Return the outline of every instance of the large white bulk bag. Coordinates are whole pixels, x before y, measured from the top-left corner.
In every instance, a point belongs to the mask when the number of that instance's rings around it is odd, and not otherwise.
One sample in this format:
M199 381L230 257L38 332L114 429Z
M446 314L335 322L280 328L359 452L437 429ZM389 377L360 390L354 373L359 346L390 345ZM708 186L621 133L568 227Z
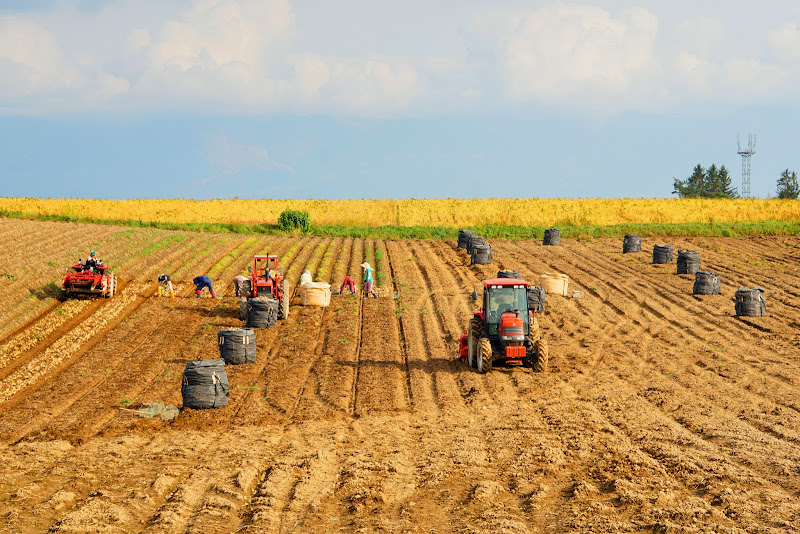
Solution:
M299 288L301 304L305 306L319 306L326 307L330 304L331 294L330 284L322 282L311 282Z
M545 290L546 294L551 295L569 296L570 295L568 287L569 281L568 275L559 273L543 273L540 277L540 284Z

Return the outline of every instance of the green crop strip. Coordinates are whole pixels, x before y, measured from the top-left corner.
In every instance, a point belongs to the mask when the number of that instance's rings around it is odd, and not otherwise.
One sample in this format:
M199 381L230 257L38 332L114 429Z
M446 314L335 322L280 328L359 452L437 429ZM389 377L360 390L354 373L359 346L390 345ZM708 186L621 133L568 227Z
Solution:
M250 247L257 241L257 237L250 237L245 240L238 246L219 261L209 270L207 276L213 279L215 279L235 260L242 254L242 252Z
M172 234L163 239L158 240L136 254L137 257L146 257L154 253L170 247L174 244L184 241L187 237L185 234Z
M800 235L800 222L786 221L758 221L754 222L682 223L653 223L609 225L575 225L559 226L563 238L588 239L606 237L621 237L628 232L644 236L689 236L732 237L762 235ZM38 215L12 211L0 211L0 217L32 220L77 222L168 230L193 231L220 234L241 234L295 236L295 233L283 231L276 225L265 224L215 223L166 223L131 220L72 217L64 215ZM399 226L393 225L371 226L316 225L301 235L326 237L349 237L367 239L423 239L454 240L458 234L458 228L438 226ZM541 239L544 234L545 226L502 226L488 225L464 227L486 238L519 239Z

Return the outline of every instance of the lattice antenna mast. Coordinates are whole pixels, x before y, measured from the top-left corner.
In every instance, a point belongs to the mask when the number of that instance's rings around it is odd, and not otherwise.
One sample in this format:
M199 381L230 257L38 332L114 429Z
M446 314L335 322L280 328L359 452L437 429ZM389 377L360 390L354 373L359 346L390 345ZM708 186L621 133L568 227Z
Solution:
M751 190L750 184L751 180L751 158L755 151L756 138L755 134L748 134L748 143L746 148L742 148L739 136L737 134L737 140L738 154L742 156L742 185L741 198L750 198Z

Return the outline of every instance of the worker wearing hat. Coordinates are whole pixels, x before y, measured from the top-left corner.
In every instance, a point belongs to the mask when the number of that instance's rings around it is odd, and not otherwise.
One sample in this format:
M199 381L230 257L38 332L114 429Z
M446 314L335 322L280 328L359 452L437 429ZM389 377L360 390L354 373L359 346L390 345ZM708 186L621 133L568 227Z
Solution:
M86 261L86 268L92 271L96 271L101 262L97 256L96 251L92 250L89 256Z
M377 295L374 290L374 283L373 270L369 263L365 262L360 265L365 270L364 277L364 292L365 290L364 298L368 298L370 294L375 298L377 298Z

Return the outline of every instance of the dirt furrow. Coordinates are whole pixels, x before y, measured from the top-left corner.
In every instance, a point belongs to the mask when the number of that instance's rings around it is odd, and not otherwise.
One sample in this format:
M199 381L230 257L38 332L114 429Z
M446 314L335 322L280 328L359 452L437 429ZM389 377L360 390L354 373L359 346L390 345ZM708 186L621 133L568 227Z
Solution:
M377 299L362 299L362 314L361 343L357 365L358 395L354 400L353 413L359 416L370 413L403 411L409 409L406 391L405 368L400 343L400 334L394 319L394 301L390 298L382 297Z
M404 243L392 241L387 244L389 260L394 263L394 270L400 289L399 301L396 312L400 317L403 332L406 337L403 341L408 355L408 368L410 376L411 394L414 404L414 409L426 412L436 412L442 408L435 376L437 363L434 359L436 357L431 346L437 340L428 340L423 334L423 313L426 309L428 298L428 290L418 269L412 267L414 258Z

